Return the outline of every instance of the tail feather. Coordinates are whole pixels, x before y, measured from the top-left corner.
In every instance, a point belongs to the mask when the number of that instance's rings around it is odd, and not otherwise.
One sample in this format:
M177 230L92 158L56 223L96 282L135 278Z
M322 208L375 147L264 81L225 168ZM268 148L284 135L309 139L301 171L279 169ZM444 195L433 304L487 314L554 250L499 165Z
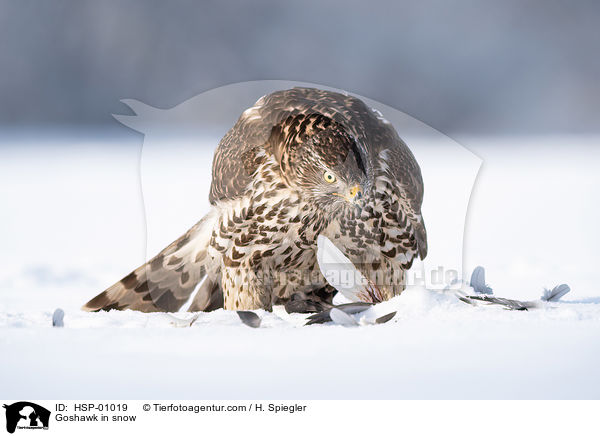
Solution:
M207 216L195 225L186 233L163 250L155 257L89 301L81 308L86 311L115 310L131 309L146 312L173 312L179 310L190 297L196 286L207 273L207 249L211 231L211 217Z

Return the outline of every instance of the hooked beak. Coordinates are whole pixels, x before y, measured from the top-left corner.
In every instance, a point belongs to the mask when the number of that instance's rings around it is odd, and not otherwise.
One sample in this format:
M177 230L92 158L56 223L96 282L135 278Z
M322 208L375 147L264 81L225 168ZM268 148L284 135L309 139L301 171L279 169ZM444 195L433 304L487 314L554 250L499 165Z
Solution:
M363 196L362 187L361 189L360 185L356 185L351 188L348 191L345 195L344 195L336 193L333 194L343 198L350 203L357 203Z

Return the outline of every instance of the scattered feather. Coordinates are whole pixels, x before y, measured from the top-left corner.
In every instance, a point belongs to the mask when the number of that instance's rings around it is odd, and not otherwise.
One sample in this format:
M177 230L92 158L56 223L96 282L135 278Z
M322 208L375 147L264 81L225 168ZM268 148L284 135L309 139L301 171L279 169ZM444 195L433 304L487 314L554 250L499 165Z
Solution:
M382 324L386 323L392 319L393 319L397 312L395 311L380 317L375 320L375 323L378 324Z
M177 328L182 328L191 327L196 321L199 318L200 314L198 313L189 318L180 318L169 313L165 313L165 314L170 320L172 325Z
M58 308L53 312L52 323L53 327L64 327L64 312L62 309Z
M481 294L487 294L489 295L494 294L492 288L488 286L485 282L485 269L481 266L477 266L473 271L471 277L469 285L473 288L476 293Z
M350 315L362 312L368 309L374 305L372 303L354 302L335 306L335 308L344 312ZM320 324L332 321L330 314L330 310L326 310L321 312L310 315L307 319L309 321L304 325Z
M329 315L332 321L336 324L348 327L351 326L359 326L358 322L348 314L341 310L333 307L330 311Z
M562 284L557 286L550 290L546 288L542 297L541 298L542 301L551 302L557 302L572 289L566 284Z
M508 310L522 310L526 311L530 308L536 307L536 303L529 301L525 302L503 298L487 296L485 295L480 295L476 296L463 296L459 297L460 300L466 303L477 306L478 305L499 305L503 307Z
M257 328L260 327L261 323L261 318L255 313L251 311L237 311L237 313L241 321L246 325L253 328Z

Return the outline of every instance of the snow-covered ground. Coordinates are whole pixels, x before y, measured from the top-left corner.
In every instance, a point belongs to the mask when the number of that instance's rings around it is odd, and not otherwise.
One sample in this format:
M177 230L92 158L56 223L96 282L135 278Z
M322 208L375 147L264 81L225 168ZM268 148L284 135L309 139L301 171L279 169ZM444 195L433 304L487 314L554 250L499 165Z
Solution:
M87 313L78 310L82 304L140 264L161 245L175 238L206 211L213 143L197 148L192 159L172 159L185 149L166 144L161 165L186 175L177 179L142 169L144 182L140 183L139 165L141 138L130 135L125 146L118 137L97 142L36 138L28 140L3 139L0 148L0 320L1 397L38 399L95 398L290 398L600 398L600 291L597 276L600 211L598 204L600 153L597 138L471 138L464 144L483 160L471 199L465 228L464 269L467 276L476 265L484 265L488 281L498 296L527 300L538 298L546 288L567 282L573 290L560 302L526 312L511 312L495 307L471 307L448 294L416 288L372 310L382 315L396 309L398 315L388 324L350 328L334 325L302 327L304 316L259 312L264 321L258 330L243 325L235 313L222 311L202 314L191 328L174 328L166 315L131 312ZM415 152L419 160L433 163L423 167L426 190L424 212L433 256L445 252L438 233L456 205L445 203L432 187L446 184L448 174L442 160L428 159L444 152L433 142ZM194 204L183 215L159 206L162 195L179 204ZM52 312L59 307L65 310L65 328L51 328ZM196 198L189 198L189 173L195 181ZM156 155L148 155L145 168L151 168ZM163 193L155 187L169 185Z

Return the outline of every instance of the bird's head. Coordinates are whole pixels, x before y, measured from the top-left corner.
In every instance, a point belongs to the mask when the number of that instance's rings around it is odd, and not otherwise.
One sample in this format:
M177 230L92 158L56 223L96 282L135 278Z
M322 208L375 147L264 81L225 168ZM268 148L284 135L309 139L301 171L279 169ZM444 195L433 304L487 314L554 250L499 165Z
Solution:
M339 124L320 115L314 115L299 123L299 129L294 142L288 146L282 162L282 168L287 174L286 178L290 184L295 185L309 201L323 209L343 211L361 206L368 187L368 182L365 158L354 138Z

